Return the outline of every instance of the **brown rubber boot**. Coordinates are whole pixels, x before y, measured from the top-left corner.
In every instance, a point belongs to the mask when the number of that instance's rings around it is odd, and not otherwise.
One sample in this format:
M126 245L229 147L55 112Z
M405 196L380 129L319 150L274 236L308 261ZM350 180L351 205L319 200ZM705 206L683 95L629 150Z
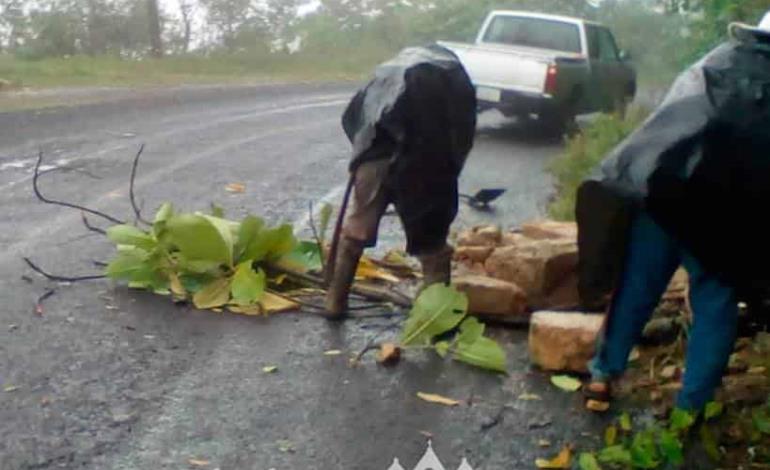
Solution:
M329 319L341 319L347 314L348 304L348 298L359 262L364 250L363 243L347 238L342 238L339 245L337 257L325 301L326 315Z
M448 286L451 281L451 265L453 250L451 246L447 245L434 253L417 256L422 266L423 276L423 282L418 294L431 285L440 283Z

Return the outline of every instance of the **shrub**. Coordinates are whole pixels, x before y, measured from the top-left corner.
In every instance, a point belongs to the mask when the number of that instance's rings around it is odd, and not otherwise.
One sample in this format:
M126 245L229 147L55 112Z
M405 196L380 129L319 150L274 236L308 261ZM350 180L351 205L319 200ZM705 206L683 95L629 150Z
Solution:
M640 107L633 107L624 118L616 115L600 115L578 134L568 139L564 153L549 166L548 171L555 177L556 195L549 209L551 217L557 220L570 221L574 220L574 213L577 190L582 181L589 176L592 171L596 169L605 156L638 126L648 116L648 111Z

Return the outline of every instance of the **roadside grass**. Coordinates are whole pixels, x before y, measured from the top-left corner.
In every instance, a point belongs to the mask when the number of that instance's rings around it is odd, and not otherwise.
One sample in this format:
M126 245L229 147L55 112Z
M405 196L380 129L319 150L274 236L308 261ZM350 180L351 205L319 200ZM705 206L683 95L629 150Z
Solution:
M568 139L563 154L548 167L548 171L555 177L556 195L549 208L549 213L552 218L563 221L573 221L577 190L582 181L591 174L608 153L637 127L642 123L649 113L647 109L640 107L631 107L625 118L614 115L600 115L578 134Z
M0 54L0 80L11 83L9 88L44 88L85 86L133 86L220 83L243 83L285 80L300 81L345 80L361 79L371 72L372 68L392 51L384 50L366 49L333 54L315 53L281 54L259 53L171 56L161 59L123 59L111 56L76 56L35 60L19 58Z

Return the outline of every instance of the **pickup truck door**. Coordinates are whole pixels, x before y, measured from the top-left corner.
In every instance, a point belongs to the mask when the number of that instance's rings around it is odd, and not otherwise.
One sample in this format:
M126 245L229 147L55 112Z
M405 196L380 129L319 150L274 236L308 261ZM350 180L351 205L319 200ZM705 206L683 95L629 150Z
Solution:
M591 83L590 88L594 90L592 94L592 100L595 111L610 111L614 109L619 98L623 97L627 83L627 70L626 65L621 59L612 33L606 28L593 25L587 25L586 30L591 68Z

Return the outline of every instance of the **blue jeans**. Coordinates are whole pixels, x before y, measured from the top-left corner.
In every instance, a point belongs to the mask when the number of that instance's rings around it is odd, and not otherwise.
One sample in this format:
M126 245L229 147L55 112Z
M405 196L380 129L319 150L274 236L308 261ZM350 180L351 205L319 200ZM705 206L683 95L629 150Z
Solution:
M733 349L737 329L738 307L734 289L703 269L700 263L657 225L649 215L641 212L631 225L623 277L612 301L606 330L590 369L595 380L605 380L622 375L626 369L630 352L639 339L646 324L650 319L673 275L680 265L684 266L690 276L690 298L694 320L689 336L683 387L678 396L677 407L689 410L701 410L714 396L715 390L719 385Z

